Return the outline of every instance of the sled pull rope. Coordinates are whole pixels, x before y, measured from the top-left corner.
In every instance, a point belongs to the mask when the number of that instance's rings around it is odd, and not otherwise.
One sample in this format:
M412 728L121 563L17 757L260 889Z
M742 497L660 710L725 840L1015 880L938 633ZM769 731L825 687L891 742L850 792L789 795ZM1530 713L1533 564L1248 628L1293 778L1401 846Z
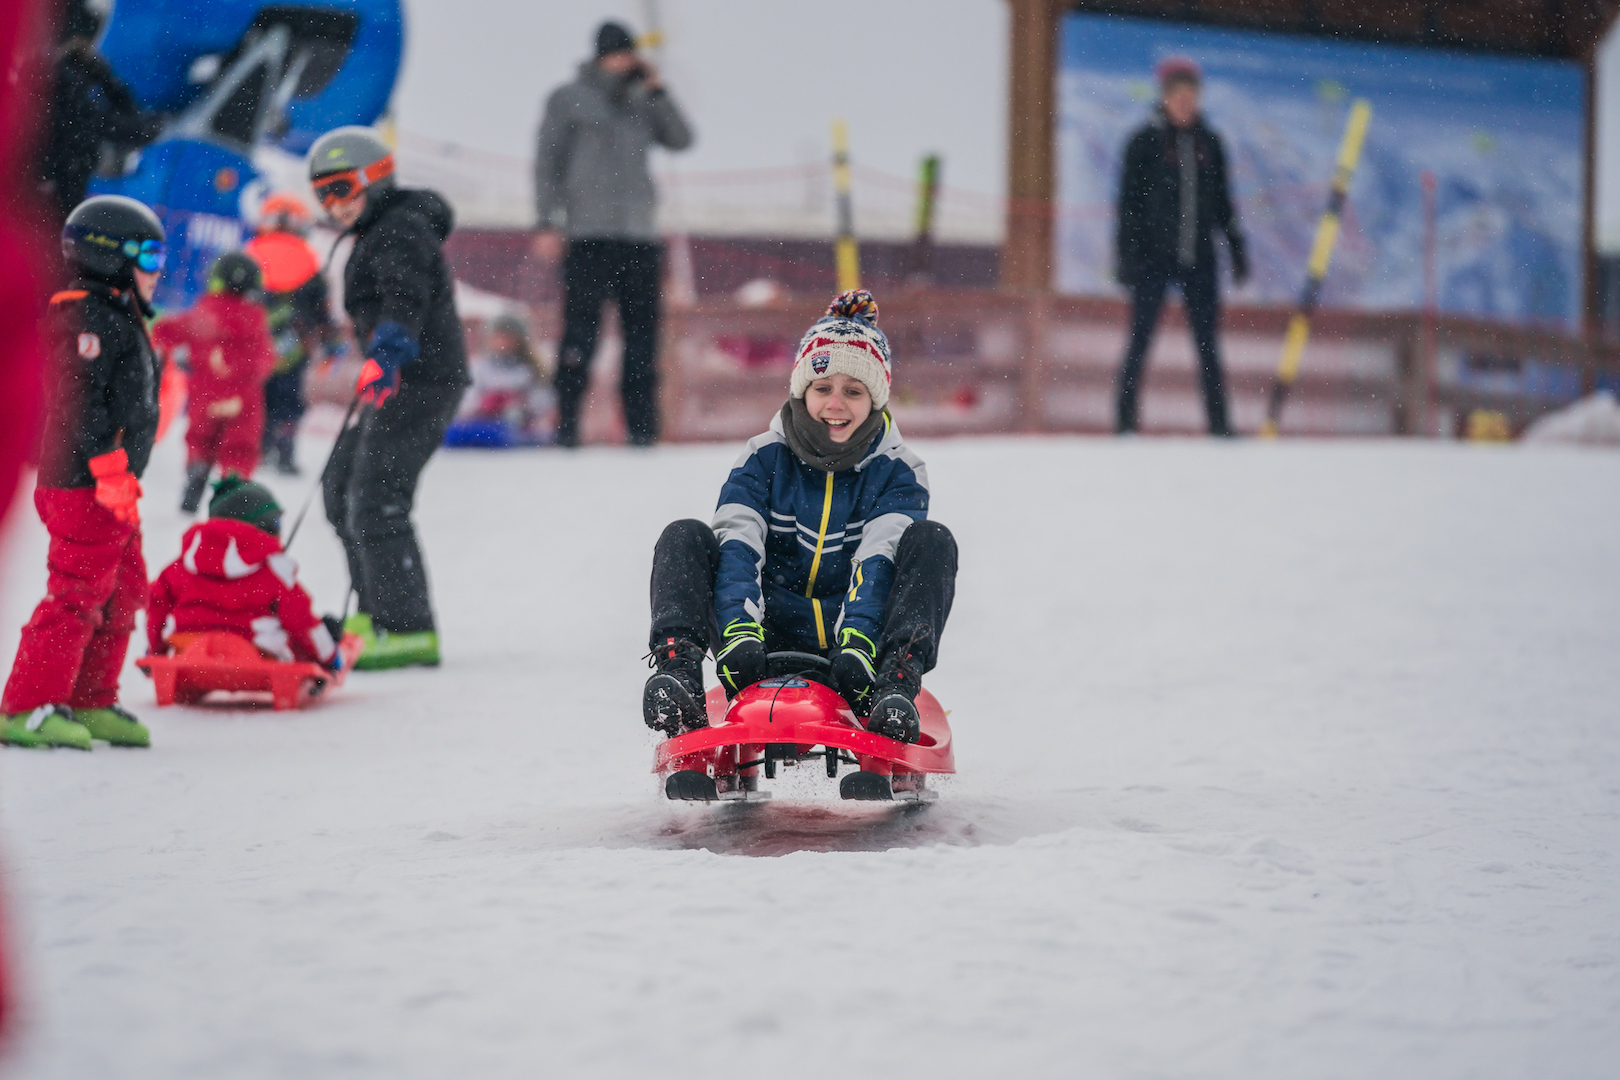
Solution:
M311 507L317 492L323 489L325 480L332 467L338 444L349 427L360 404L360 394L357 392L350 402L332 449L320 473L305 500L282 547L284 552L289 549Z

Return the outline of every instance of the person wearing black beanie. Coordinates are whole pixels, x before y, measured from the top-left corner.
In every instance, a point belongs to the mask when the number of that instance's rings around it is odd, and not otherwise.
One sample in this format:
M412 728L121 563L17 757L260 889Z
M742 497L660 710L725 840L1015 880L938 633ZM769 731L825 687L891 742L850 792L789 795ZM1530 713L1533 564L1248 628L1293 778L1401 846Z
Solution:
M657 440L659 430L656 356L659 332L661 247L655 217L655 192L646 157L652 144L679 151L692 145L694 134L654 66L635 52L635 41L629 30L617 22L604 22L597 32L594 58L580 65L576 79L551 93L538 135L535 174L537 225L535 253L549 264L563 258L564 322L555 377L558 405L557 444L577 446L579 413L597 343L603 303L610 298L617 302L624 340L620 388L629 442L646 446Z
M599 27L596 38L596 57L598 61L612 54L627 51L633 52L635 48L635 40L628 30L620 23L612 21L606 21Z

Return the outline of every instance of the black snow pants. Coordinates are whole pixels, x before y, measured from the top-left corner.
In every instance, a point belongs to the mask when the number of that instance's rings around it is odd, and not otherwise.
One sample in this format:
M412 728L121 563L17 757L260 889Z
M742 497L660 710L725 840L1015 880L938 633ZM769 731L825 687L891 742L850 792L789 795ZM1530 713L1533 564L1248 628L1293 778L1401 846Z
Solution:
M893 647L916 640L925 673L936 665L939 639L952 607L958 562L957 544L949 530L937 521L914 522L903 532L895 553L895 576L884 610L883 627L878 644L880 661ZM709 525L690 518L669 524L655 546L651 582L652 623L649 639L651 649L668 636L684 637L710 650L720 641L713 600L714 581L719 562L719 544ZM764 624L766 648L772 652L794 647L773 633L767 608Z
M360 611L370 614L376 627L397 634L435 629L424 563L411 518L419 476L442 441L463 394L462 386L407 384L380 409L362 408L360 421L340 434L322 485L326 515L343 544Z
M610 298L616 300L624 339L620 384L628 440L641 446L655 442L659 433L657 352L660 314L660 285L661 245L654 243L601 239L572 241L564 264L564 323L555 378L559 414L556 440L560 446L577 446L579 414L597 344L603 303Z
M1119 374L1117 387L1116 432L1134 432L1138 425L1138 397L1147 355L1169 285L1179 285L1199 359L1199 372L1211 435L1230 435L1226 394L1216 336L1220 308L1214 264L1206 266L1149 270L1134 287L1130 344Z

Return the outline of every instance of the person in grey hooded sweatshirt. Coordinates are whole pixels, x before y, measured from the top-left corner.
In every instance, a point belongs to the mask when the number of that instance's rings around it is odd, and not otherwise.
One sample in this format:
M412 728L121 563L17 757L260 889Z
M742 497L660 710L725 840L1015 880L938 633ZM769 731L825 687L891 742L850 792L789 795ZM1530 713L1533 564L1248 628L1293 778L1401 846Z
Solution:
M693 143L693 131L652 65L635 53L635 41L621 24L607 21L598 29L595 58L581 65L576 79L551 93L538 134L535 176L538 229L536 253L553 263L564 254L564 325L555 378L558 401L557 444L577 446L579 412L598 335L602 303L610 297L616 301L625 339L620 387L629 441L646 446L658 440L657 369L661 248L655 223L655 192L647 161L647 149L654 144L681 151Z

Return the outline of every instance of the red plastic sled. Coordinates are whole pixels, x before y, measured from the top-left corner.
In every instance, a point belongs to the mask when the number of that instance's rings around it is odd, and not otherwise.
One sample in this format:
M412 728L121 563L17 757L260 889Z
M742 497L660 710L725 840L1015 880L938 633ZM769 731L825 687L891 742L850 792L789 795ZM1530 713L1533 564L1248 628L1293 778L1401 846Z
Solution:
M363 641L355 634L345 634L338 647L344 662L336 673L314 663L277 661L266 657L252 643L234 634L221 632L201 633L174 655L137 658L136 665L149 673L153 680L158 706L195 703L212 691L269 693L275 710L300 708L332 686L340 685L363 649Z
M828 661L813 654L775 653L770 656L772 677L742 691L728 704L722 688L711 688L706 699L711 725L665 741L656 748L653 771L665 778L665 793L670 799L694 801L766 799L770 792L758 790L759 773L774 779L779 762L794 765L808 758L822 757L829 778L837 777L840 764L856 764L858 771L845 774L839 792L845 799L927 801L938 795L925 785L926 775L955 773L951 731L944 710L925 688L916 698L922 736L917 744L906 744L866 731L837 691L828 686Z

